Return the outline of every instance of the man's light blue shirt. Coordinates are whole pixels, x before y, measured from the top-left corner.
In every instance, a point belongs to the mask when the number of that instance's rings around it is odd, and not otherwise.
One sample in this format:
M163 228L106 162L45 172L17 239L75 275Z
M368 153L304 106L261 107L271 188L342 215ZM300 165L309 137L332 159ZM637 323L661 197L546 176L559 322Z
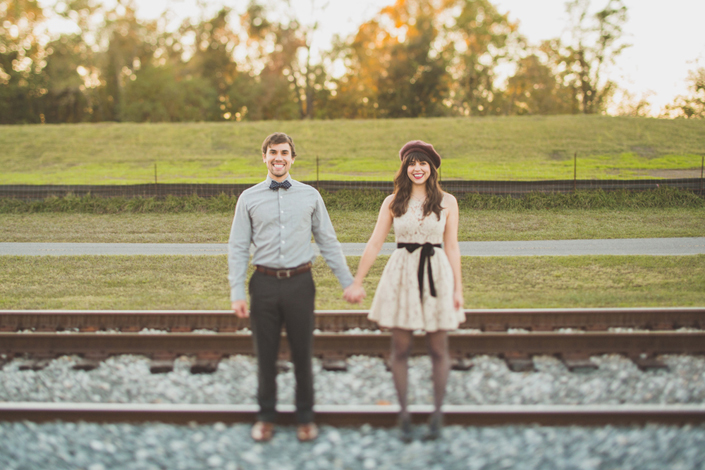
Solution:
M316 257L311 241L312 234L321 253L344 289L354 282L321 195L315 188L292 179L288 175L287 180L293 185L288 189L271 190L269 187L272 180L268 176L265 181L245 190L238 199L228 245L229 280L232 300L246 300L245 283L248 262L250 254L250 243L255 247L251 264L277 268L291 268L313 261Z

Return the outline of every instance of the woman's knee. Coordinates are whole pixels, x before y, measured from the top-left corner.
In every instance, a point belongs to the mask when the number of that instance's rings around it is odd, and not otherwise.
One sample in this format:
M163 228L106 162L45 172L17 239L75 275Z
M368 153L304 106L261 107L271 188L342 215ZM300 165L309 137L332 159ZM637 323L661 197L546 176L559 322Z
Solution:
M433 361L440 361L445 359L450 356L449 355L448 349L444 347L441 347L437 348L429 348L428 353L432 360Z
M432 360L442 360L446 358L449 354L448 349L447 336L445 332L438 332L433 334L429 335L427 343L428 353Z
M412 341L413 337L410 335L400 334L396 334L392 336L391 348L391 352L394 359L400 359L405 360L410 356L412 345Z

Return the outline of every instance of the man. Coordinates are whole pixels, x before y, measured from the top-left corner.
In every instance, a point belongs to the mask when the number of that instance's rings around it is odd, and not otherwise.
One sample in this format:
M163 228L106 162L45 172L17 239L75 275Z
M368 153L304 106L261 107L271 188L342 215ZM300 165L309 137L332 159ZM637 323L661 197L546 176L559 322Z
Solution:
M313 405L312 346L313 341L315 288L311 274L311 268L315 255L310 242L312 233L323 257L344 288L351 287L353 280L323 201L317 190L290 178L289 171L296 158L294 142L287 134L275 133L266 138L262 145L262 157L268 172L266 180L244 191L238 199L229 240L229 280L231 288L232 309L239 318L250 317L258 364L258 402L260 410L251 434L255 441L269 441L273 435L276 416L276 363L278 355L282 324L285 326L296 378L296 404L297 436L300 441L309 441L317 438L318 430L314 422ZM251 263L256 266L249 285L251 313L247 311L245 280L251 243L255 246Z

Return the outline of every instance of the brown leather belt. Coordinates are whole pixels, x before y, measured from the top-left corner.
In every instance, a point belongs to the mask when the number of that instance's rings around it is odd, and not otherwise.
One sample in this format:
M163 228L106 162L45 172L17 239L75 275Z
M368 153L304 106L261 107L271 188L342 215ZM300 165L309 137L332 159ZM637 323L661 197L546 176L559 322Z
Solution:
M313 263L309 262L293 268L283 269L277 269L259 265L255 266L256 271L263 273L267 275L275 277L278 279L285 279L290 278L296 275L304 273L310 271Z

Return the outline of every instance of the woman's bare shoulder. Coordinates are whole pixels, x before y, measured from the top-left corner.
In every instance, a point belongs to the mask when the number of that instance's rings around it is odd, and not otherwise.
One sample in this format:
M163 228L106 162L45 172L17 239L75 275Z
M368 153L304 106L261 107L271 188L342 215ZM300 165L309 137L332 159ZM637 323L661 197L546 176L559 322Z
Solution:
M452 194L445 192L443 192L443 197L442 204L444 208L457 207L457 199Z

